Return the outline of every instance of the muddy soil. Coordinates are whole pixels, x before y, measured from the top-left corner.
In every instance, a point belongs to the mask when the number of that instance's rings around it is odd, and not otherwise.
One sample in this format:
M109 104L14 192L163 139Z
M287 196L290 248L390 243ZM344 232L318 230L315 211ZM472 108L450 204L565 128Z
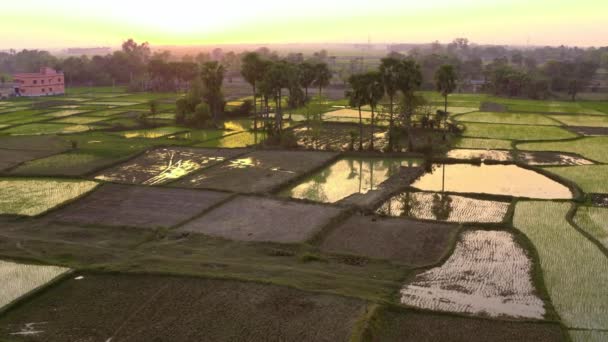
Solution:
M178 231L193 232L222 237L233 240L250 241L267 241L289 243L301 242L310 238L341 213L341 209L328 206L314 204L291 202L267 198L239 196L235 199L211 211L179 228Z
M558 324L505 321L469 318L444 315L436 315L414 312L394 312L390 311L382 314L383 322L380 329L373 329L370 333L370 340L376 342L404 342L408 341L417 342L433 342L440 341L463 342L517 342L524 341L549 342L566 341L565 336Z
M363 216L355 215L350 218L331 231L321 244L321 250L330 253L352 254L381 259L387 259L399 263L416 266L430 265L439 262L448 251L458 229L456 225L428 223L407 219L385 218L374 216Z
M144 228L169 227L189 219L206 209L229 197L229 194L211 191L119 185L115 184L106 184L91 194L50 215L50 220L79 224L103 225L112 226L128 226Z
M543 166L554 166L552 165L561 166L591 165L595 163L594 162L574 154L565 153L551 152L538 151L536 152L518 152L517 154L518 158L528 165Z
M348 341L353 327L357 319L365 310L364 302L343 297L316 294L283 287L243 282L155 276L78 274L64 281L30 301L27 306L18 307L0 319L0 340L9 339L13 341L143 341Z
M604 136L608 135L608 127L595 127L573 126L567 126L566 128L571 131L575 133L587 136Z

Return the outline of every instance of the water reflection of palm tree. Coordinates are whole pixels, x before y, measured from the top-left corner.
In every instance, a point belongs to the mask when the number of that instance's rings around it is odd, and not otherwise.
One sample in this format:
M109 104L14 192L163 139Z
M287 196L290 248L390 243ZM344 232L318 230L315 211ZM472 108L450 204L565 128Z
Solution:
M451 196L443 193L440 194L436 193L433 196L431 211L436 220L444 221L447 220L450 216L453 210L452 205L452 200Z

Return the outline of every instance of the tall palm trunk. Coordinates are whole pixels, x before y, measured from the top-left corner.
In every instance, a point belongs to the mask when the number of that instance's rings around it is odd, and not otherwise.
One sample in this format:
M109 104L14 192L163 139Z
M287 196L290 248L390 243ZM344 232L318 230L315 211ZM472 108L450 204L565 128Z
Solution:
M253 89L253 93L254 111L254 132L258 131L257 130L257 105L256 88L255 83L252 84Z
M370 150L374 151L374 111L375 105L371 105L371 125L370 144Z
M394 118L394 111L393 107L394 105L394 101L393 96L389 96L389 108L390 112L389 121L389 138L388 145L389 151L393 151L393 138Z
M360 131L359 138L359 151L362 151L363 149L363 129L362 116L361 107L359 104L358 108L359 114L359 127Z

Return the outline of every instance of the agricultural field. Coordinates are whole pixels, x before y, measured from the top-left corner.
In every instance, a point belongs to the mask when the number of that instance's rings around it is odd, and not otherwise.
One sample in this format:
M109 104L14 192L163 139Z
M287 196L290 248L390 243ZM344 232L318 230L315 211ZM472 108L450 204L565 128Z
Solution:
M559 122L541 114L523 113L507 113L485 112L475 112L473 113L463 114L455 117L455 119L461 122L489 123L500 124L532 125L542 125L557 126L561 124Z
M536 249L548 292L555 309L568 328L605 331L608 326L608 303L605 299L608 295L608 290L604 285L608 280L608 260L605 254L591 241L581 234L566 220L566 215L573 205L569 203L531 201L517 203L513 224L516 228L526 235Z
M512 140L519 140L523 141L530 140L557 140L568 139L577 137L577 135L559 127L549 126L515 125L510 125L483 123L466 123L463 136L467 137Z
M517 145L517 148L521 150L532 151L557 151L574 153L589 159L604 163L608 163L608 137L585 137L583 138L566 141L523 143Z
M419 192L404 192L396 195L392 197L378 208L377 213L388 216L403 217L410 217L419 219L432 220L451 222L465 222L498 223L503 221L510 205L510 202L498 201L437 193Z
M457 312L488 315L493 317L502 316L542 319L545 314L543 301L534 294L536 291L532 283L531 275L532 263L522 248L516 244L512 235L506 232L496 231L466 231L462 235L454 251L447 261L440 266L419 274L401 289L401 304L438 311Z
M608 249L608 208L581 206L578 209L574 218L574 223L581 229L591 236L605 247Z
M91 181L62 179L46 179L10 178L0 178L0 215L19 215L34 216L45 212L66 202L81 196L94 189L99 184Z
M68 96L51 101L42 99L0 101L0 256L0 284L11 279L10 291L0 292L0 341L151 340L424 341L596 341L606 339L608 253L607 210L600 201L608 192L608 140L603 135L608 114L604 103L504 99L482 94L451 94L448 99L449 121L464 129L446 132L422 126L416 114L413 129L400 129L394 152L389 152L386 120L371 128L370 107L363 107L363 151L359 151L358 112L332 88L332 99L317 99L306 107L285 111L285 142L263 130L263 119L255 132L253 117L230 116L204 128L187 127L174 122L176 93L129 93L123 88L75 88ZM239 106L251 89L227 84L229 106ZM443 98L435 92L421 92L434 110L443 108ZM158 114L148 115L150 99L159 99Z

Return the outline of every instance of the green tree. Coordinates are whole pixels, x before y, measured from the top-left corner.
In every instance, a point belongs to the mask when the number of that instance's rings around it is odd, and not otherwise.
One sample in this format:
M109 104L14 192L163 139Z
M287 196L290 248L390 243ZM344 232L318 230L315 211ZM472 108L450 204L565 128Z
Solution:
M201 77L204 87L203 96L210 108L214 120L218 120L220 115L223 110L224 103L224 99L222 91L222 87L225 70L223 66L216 61L207 62L202 65L201 73Z
M282 89L289 87L289 80L287 76L289 71L289 68L286 62L273 62L269 67L267 72L265 73L264 80L265 85L275 101L275 129L278 134L280 134L282 129Z
M446 127L447 121L447 103L448 95L452 93L456 88L456 81L457 77L453 65L443 65L436 71L435 78L435 83L437 91L441 93L444 98L444 114L445 118L444 123L444 128Z
M569 81L568 91L568 95L570 95L572 100L572 101L576 101L576 97L579 91L579 84L578 80L574 79L573 79Z
M415 93L419 88L422 83L422 75L420 67L413 59L406 59L400 62L397 80L398 88L401 92L403 96L402 107L402 114L404 117L407 130L408 140L408 150L411 151L413 147L411 124L413 114L418 105L418 100Z
M256 85L261 82L264 76L265 64L257 53L251 52L246 54L243 58L241 68L241 74L248 83L252 86L253 92L254 116L254 131L257 130L257 120L258 116L257 105L257 96Z
M348 82L351 89L345 93L349 101L349 106L358 108L359 118L359 150L363 150L363 127L362 114L361 107L367 104L368 97L367 92L365 74L356 74L349 77Z
M316 73L315 66L309 62L305 62L299 65L300 71L300 81L301 85L304 89L306 102L308 100L308 89L314 82L316 77Z
M386 57L381 60L381 64L379 69L386 94L389 100L389 137L388 146L389 150L393 150L394 121L394 100L398 90L398 80L401 60L394 57Z
M315 76L314 85L318 87L319 91L319 99L322 95L322 89L327 87L330 83L331 77L332 79L332 74L327 64L325 63L318 63L314 66L315 70Z
M385 92L385 89L383 83L382 75L380 72L372 71L364 74L363 79L364 86L366 99L366 103L371 106L371 124L370 147L369 145L370 150L374 150L374 120L375 116L374 116L377 106L383 97Z
M155 120L158 109L159 104L158 101L153 99L148 102L149 109L149 113L152 119Z

